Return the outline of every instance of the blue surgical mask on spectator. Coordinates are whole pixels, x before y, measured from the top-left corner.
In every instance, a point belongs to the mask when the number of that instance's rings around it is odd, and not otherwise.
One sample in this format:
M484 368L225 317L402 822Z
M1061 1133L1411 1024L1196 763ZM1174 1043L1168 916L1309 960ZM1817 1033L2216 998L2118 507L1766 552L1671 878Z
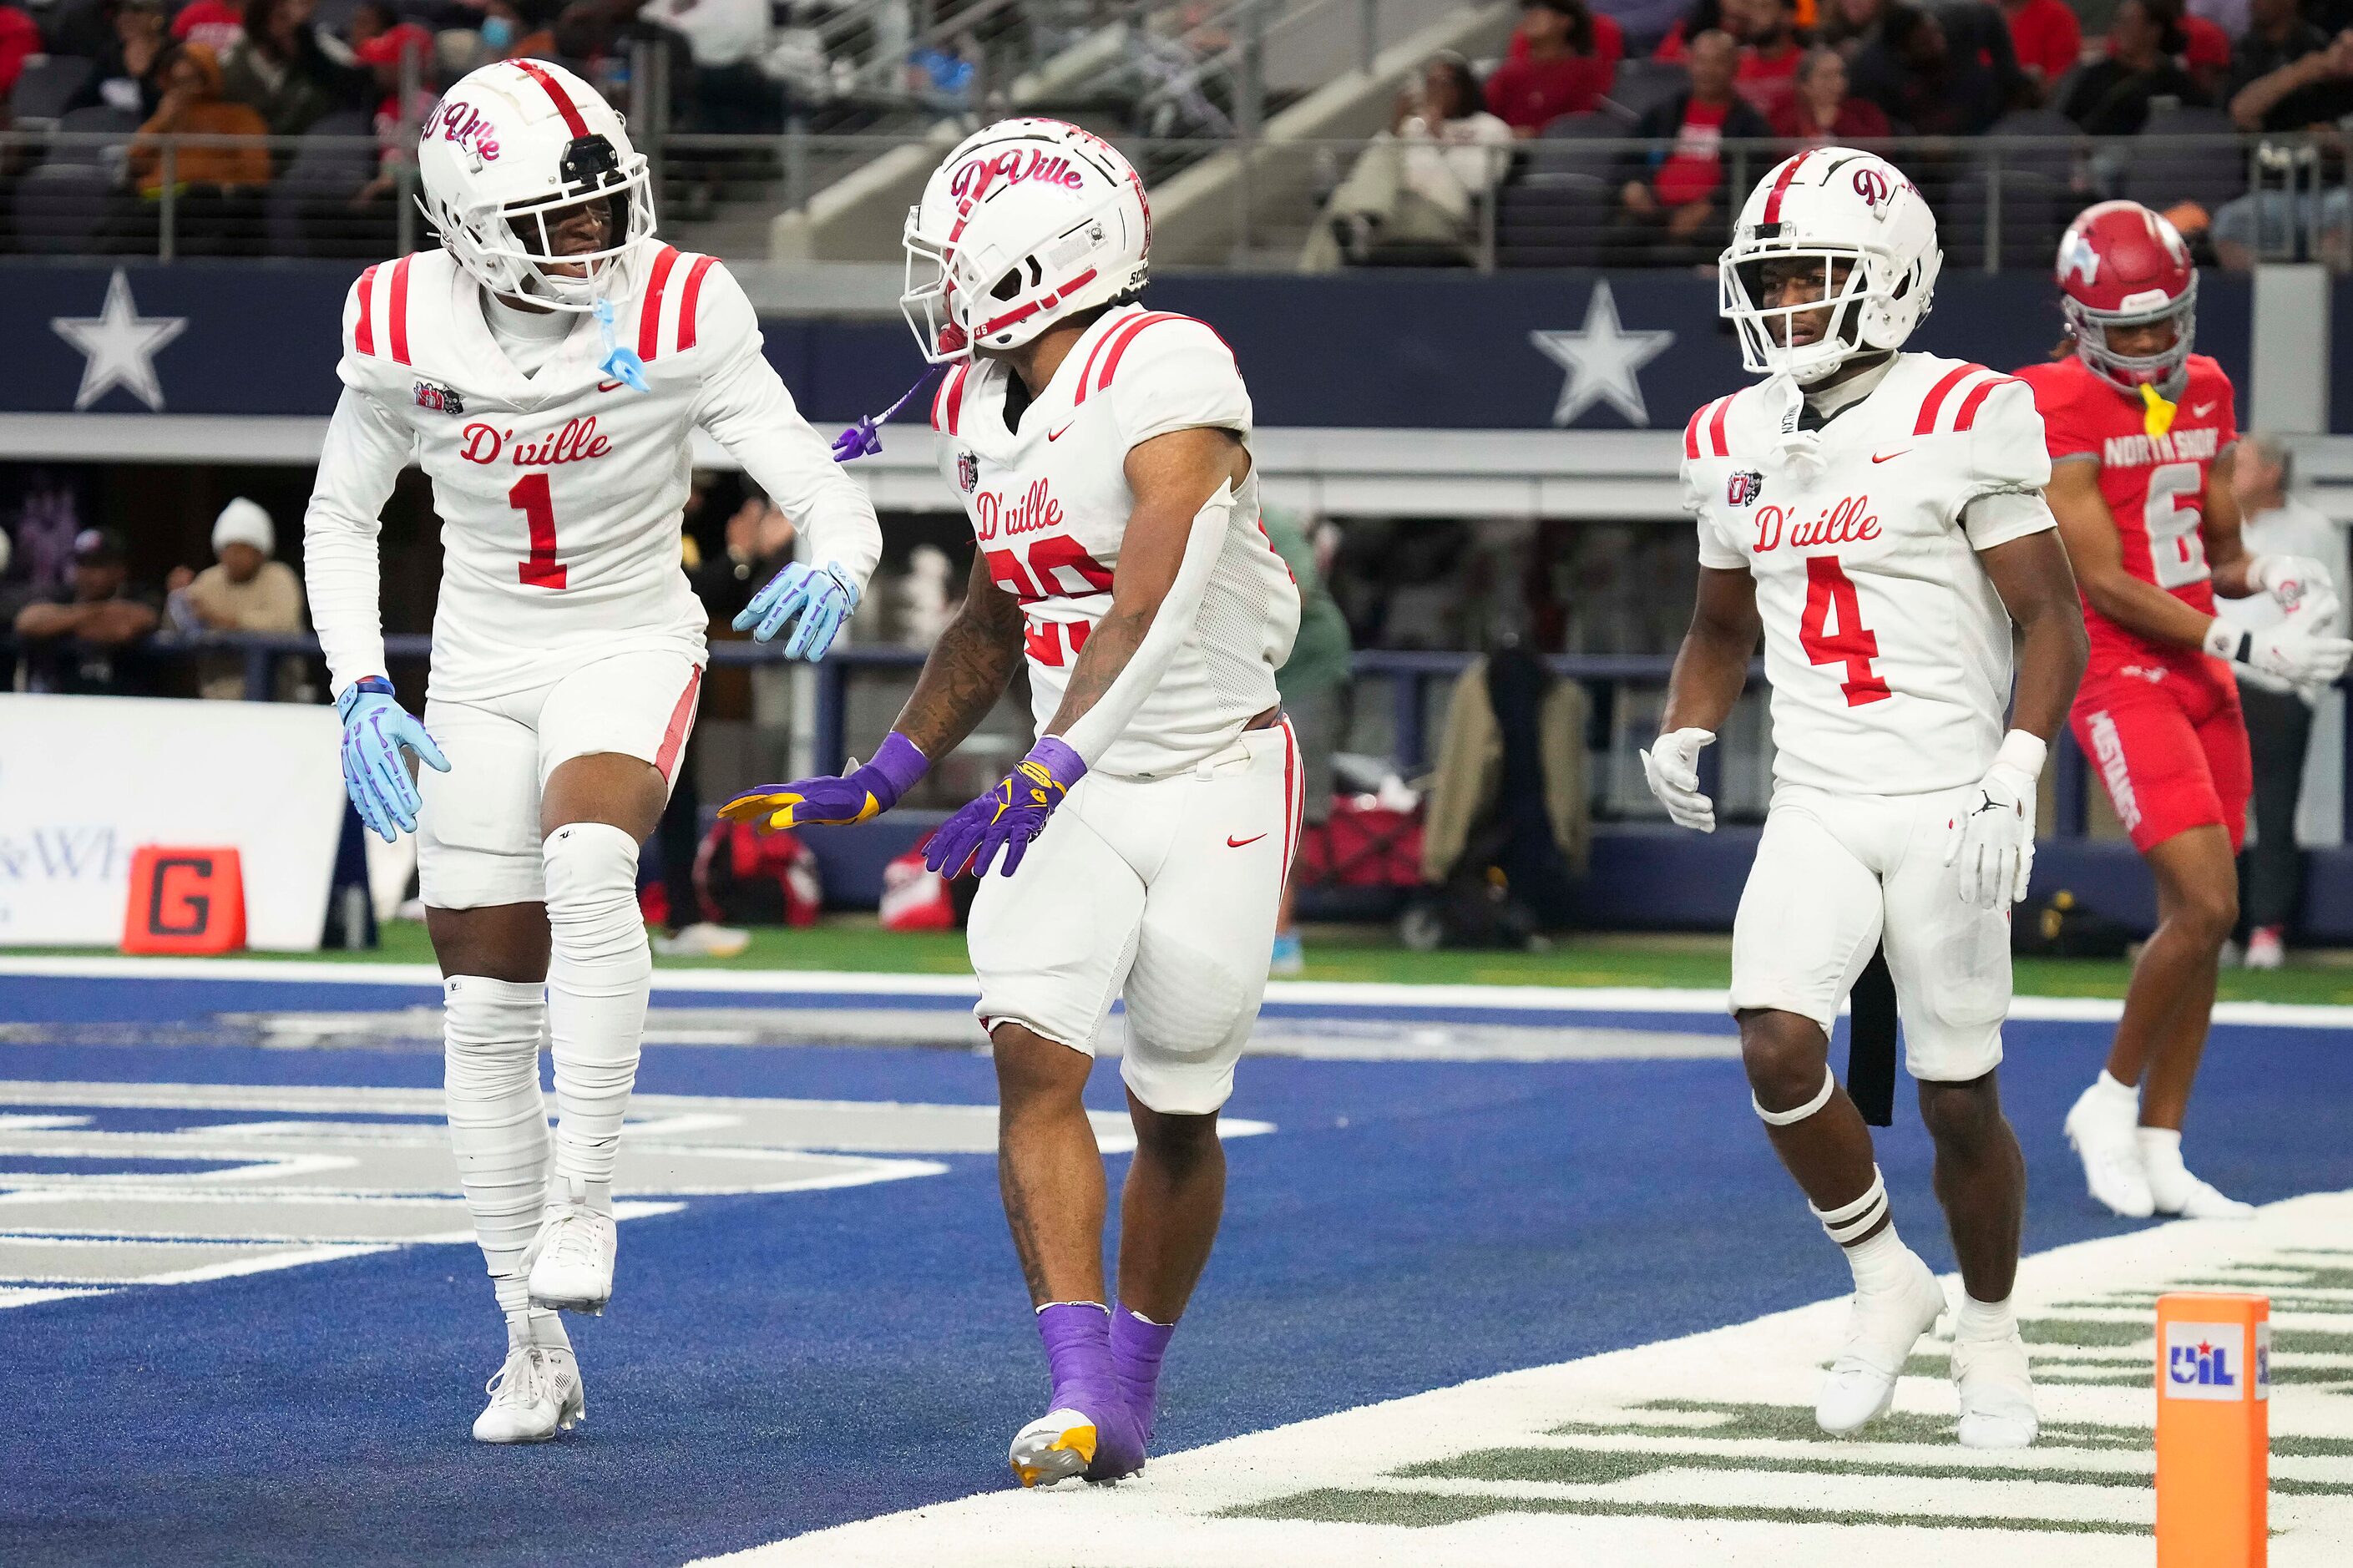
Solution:
M480 33L484 44L491 49L502 50L511 46L515 38L515 25L511 19L501 16L491 16L485 17L480 25Z

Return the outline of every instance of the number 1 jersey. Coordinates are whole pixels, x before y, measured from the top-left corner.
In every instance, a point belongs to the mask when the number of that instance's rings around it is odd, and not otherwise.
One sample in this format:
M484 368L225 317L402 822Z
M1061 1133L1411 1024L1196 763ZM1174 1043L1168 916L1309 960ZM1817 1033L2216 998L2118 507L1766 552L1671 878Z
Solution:
M433 631L430 693L441 700L488 700L537 686L589 659L653 647L702 660L706 615L682 574L681 513L690 490L691 439L697 426L712 433L811 541L815 560L840 562L862 585L881 557L881 533L864 490L839 467L766 360L752 303L724 266L647 239L628 258L615 295L617 340L640 355L649 390L640 393L601 371L602 336L595 321L580 316L552 357L528 377L508 359L484 318L480 287L438 249L369 268L345 303L342 399L330 426L306 522L306 575L334 688L385 669L377 606L376 521L401 468L414 461L428 475L442 528L442 577Z
M2050 473L2040 419L2027 386L1982 367L1922 353L1898 353L1871 393L1833 415L1819 432L1820 467L1811 473L1779 458L1780 417L1757 385L1703 406L1686 428L1683 470L1686 504L1696 513L1701 565L1751 573L1764 632L1777 781L1848 795L1909 795L1975 784L1993 760L2003 732L2012 674L2010 619L1975 552L2055 525L2039 493Z
M1056 712L1087 636L1111 607L1113 576L1135 499L1124 474L1128 452L1156 437L1199 426L1229 429L1248 443L1252 406L1230 351L1208 326L1189 317L1130 306L1107 312L1089 326L1012 427L1005 416L1012 372L999 360L971 361L954 369L935 395L933 415L943 471L965 505L992 582L1021 604L1035 724L1041 734ZM1186 768L1230 746L1251 718L1278 705L1274 671L1287 657L1297 630L1301 601L1288 568L1261 527L1256 467L1240 487L1189 637L1176 651L1161 679L1094 766L1114 774L1154 777Z
M2087 459L2097 463L2099 486L2119 535L2124 569L2206 615L2215 614L2215 600L2200 529L2203 499L2215 459L2237 440L2233 389L2224 371L2207 355L2189 356L2184 395L2168 418L2152 419L2142 399L2126 395L2072 355L2015 373L2032 385L2053 462ZM2231 683L2227 668L2200 650L2149 639L2097 613L2086 601L2084 610L2090 646L2089 675L2115 673L2127 667L2170 669L2193 681Z

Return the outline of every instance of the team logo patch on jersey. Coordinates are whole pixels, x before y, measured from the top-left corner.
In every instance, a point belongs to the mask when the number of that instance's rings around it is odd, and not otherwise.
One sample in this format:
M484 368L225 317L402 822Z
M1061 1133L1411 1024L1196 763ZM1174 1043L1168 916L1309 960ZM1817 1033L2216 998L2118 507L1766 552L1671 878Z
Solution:
M462 396L456 388L438 385L420 380L414 385L414 396L417 406L457 416L465 412Z
M977 455L970 449L959 452L957 458L957 481L960 491L969 494L976 489L978 476Z
M1736 470L1728 476L1726 492L1728 505L1735 507L1744 507L1753 504L1761 495L1763 477L1757 470Z

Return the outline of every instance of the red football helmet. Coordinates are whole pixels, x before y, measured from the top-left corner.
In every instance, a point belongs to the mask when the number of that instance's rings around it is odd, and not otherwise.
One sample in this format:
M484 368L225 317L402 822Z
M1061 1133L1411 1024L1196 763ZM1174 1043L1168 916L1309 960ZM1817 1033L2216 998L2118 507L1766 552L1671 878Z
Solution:
M2089 207L2073 221L2061 240L2056 267L2064 313L2080 358L2093 372L2129 395L2148 385L2170 399L2180 394L2194 338L2197 273L2185 241L2168 219L2133 201L2111 200ZM2169 321L2174 328L2171 344L2155 354L2126 355L2108 346L2109 330Z

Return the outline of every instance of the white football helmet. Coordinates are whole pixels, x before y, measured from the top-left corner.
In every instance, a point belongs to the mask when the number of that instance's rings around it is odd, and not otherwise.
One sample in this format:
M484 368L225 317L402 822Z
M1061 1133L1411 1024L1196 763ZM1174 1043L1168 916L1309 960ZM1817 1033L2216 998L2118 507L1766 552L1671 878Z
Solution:
M1109 143L1075 126L1045 118L1017 118L997 122L968 137L937 167L904 225L906 269L902 308L926 360L934 364L965 360L977 349L1006 350L1029 342L1055 321L1135 292L1147 279L1151 219L1143 183L1128 161Z
M1929 308L1941 265L1934 215L1907 176L1874 153L1831 145L1799 153L1769 172L1745 201L1719 264L1720 313L1736 324L1746 368L1754 373L1790 373L1800 384L1816 381L1855 354L1899 348ZM1779 308L1763 306L1765 264L1786 258L1820 261L1828 298ZM1831 305L1829 329L1815 342L1790 345L1792 316Z
M621 259L655 227L647 159L632 146L621 117L594 89L560 66L533 58L484 65L452 86L424 122L418 149L424 210L458 265L492 292L568 311L590 311L610 293ZM557 259L565 271L551 270L549 228L582 202L600 198L610 203L611 219L603 247Z

